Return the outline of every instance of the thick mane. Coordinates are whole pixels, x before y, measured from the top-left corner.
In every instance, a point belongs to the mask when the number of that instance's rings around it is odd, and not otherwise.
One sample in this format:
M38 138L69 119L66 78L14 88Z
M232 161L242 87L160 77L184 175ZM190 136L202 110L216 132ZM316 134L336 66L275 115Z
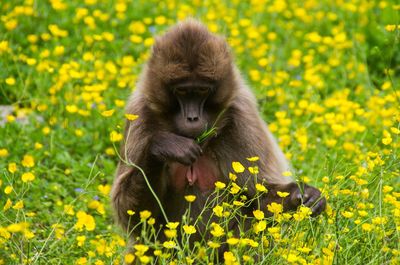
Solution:
M223 38L213 34L202 24L194 20L187 20L173 27L166 33L156 40L151 58L149 63L152 76L158 78L163 84L167 84L176 81L192 78L196 78L211 81L221 81L230 73L232 60L227 43Z

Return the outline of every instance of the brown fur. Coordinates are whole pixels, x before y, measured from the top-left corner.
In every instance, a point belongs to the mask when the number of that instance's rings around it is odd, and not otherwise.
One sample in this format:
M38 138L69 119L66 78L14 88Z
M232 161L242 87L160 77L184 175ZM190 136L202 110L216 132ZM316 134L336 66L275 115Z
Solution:
M212 189L209 184L210 180L229 181L228 176L232 170L231 161L240 161L247 167L251 165L245 158L259 156L259 181L267 184L270 191L265 198L264 204L282 200L275 195L278 190L291 192L291 196L284 201L285 210L295 209L307 196L315 201L320 197L319 191L311 186L305 186L305 193L301 199L298 186L289 178L282 176L282 172L289 169L288 164L272 135L258 113L255 99L250 90L245 84L233 62L228 46L223 38L212 34L200 23L193 19L179 24L157 39L150 59L142 74L138 87L129 100L126 112L140 115L138 119L127 123L125 134L125 143L122 149L122 156L143 169L166 210L170 221L179 220L187 207L183 198L183 194L196 194L198 198L192 208L193 217L198 215ZM218 135L210 140L202 147L202 162L197 164L197 176L206 176L203 185L201 181L196 184L185 183L184 173L177 173L173 177L171 172L182 172L184 165L174 171L169 169L174 167L174 162L163 161L153 156L151 150L161 153L167 149L174 149L177 153L184 152L177 141L185 141L193 147L195 153L196 144L190 140L177 135L171 121L170 111L177 107L177 103L169 87L174 84L187 81L194 82L208 82L216 85L217 90L207 102L205 108L214 122L221 110L226 109L218 124ZM150 210L159 223L164 223L159 207L146 185L142 175L137 169L120 161L112 191L112 201L119 223L125 228L134 226L138 219L132 217L130 225L127 210L141 211ZM243 186L247 183L249 197L255 196L255 184L247 179L254 178L247 171L240 175L237 182ZM318 215L325 207L324 198L315 211ZM204 166L205 161L211 164Z

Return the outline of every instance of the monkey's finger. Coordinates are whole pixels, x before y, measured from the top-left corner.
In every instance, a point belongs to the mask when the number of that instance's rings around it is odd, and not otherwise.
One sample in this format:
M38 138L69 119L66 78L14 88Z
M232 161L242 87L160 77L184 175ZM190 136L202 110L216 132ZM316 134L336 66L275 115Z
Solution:
M311 209L312 209L312 213L311 216L313 217L317 216L323 212L325 210L326 206L326 199L324 198L320 198L322 199L318 201Z
M177 157L176 160L180 163L187 166L192 165L195 160L195 158L189 154L186 154L186 153L182 155Z
M302 204L303 198L302 200L302 195L298 189L297 191L293 192L290 196L290 204L296 208L300 205Z
M198 155L196 151L192 150L189 150L189 151L186 156L190 162L190 164L193 164L197 159L199 155Z
M308 207L312 207L315 203L320 198L320 194L315 192L311 195L307 193L305 194L304 195L304 199L303 204Z
M197 144L193 144L193 145L189 147L189 152L190 150L191 155L195 156L196 160L202 153L202 150L200 146Z

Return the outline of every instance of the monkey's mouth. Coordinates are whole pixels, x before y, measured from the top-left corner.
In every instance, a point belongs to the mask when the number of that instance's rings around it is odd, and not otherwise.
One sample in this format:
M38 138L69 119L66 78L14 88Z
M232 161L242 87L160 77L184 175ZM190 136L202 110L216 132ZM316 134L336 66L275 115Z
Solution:
M177 130L180 132L178 133L185 137L196 139L198 137L206 130L206 126L200 125L195 126L191 125L185 125L187 126L183 126Z

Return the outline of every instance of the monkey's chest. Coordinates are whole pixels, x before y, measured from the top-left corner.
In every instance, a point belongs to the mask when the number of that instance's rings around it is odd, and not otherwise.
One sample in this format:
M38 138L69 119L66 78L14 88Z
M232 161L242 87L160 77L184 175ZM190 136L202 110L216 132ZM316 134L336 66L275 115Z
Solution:
M169 166L169 180L170 186L177 190L182 191L188 186L194 186L198 187L202 191L206 191L210 190L214 188L214 184L217 180L218 172L217 168L215 164L209 157L201 156L190 166L183 165L179 163L171 163Z

